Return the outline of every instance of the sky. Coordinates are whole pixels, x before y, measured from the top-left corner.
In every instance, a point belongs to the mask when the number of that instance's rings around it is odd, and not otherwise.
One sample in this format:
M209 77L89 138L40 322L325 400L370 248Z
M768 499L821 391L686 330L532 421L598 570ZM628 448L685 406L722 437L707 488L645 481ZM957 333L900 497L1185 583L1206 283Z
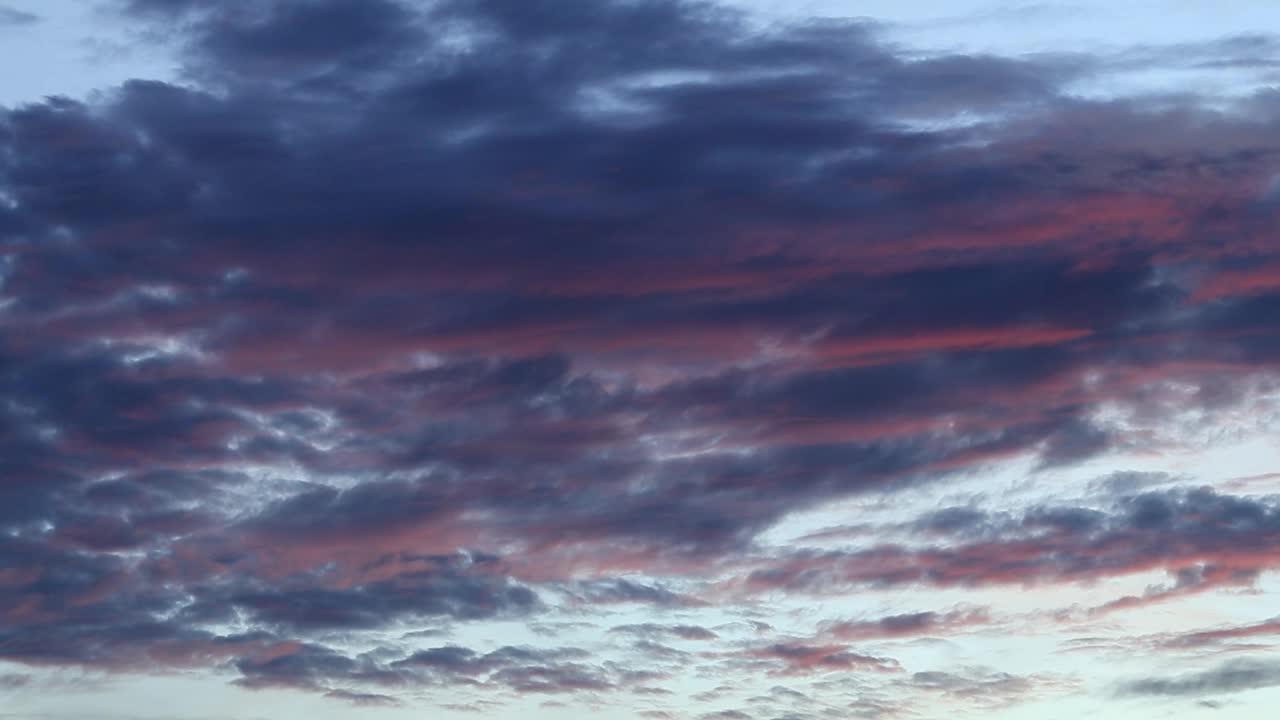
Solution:
M843 720L1271 718L1280 692L1280 34L1275 2L902 0L0 0L0 720L339 720L352 719Z

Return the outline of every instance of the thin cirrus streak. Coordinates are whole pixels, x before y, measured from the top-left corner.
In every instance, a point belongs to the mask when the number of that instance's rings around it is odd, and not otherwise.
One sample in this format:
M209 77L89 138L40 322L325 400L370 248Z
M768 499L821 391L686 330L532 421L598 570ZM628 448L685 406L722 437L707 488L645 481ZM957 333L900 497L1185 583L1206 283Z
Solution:
M0 108L0 688L9 718L152 717L158 701L175 718L494 716L688 719L1178 717L1216 710L1263 718L1280 688L1274 645L1280 522L1274 432L1280 425L1280 263L1275 39L1265 33L1027 53L963 53L902 42L914 19L765 18L743 7L682 0L111 0L95 10L137 44L160 41L178 69L170 79L133 79L80 99L56 95ZM1209 72L1217 84L1093 93L1134 78ZM939 13L928 28L1032 22L1036 13ZM0 33L34 32L57 19L16 4L0 7Z

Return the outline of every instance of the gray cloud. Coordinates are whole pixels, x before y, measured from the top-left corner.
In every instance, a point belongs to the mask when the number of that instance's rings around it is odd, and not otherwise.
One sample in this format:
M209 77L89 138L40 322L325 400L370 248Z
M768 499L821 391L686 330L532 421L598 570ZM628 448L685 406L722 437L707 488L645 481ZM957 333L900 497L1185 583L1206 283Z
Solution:
M1147 678L1130 681L1120 686L1116 693L1122 696L1150 696L1193 697L1229 693L1234 693L1280 685L1280 662L1255 659L1237 659L1228 661L1215 668L1169 678Z
M4 5L0 5L0 29L8 27L20 27L34 24L41 21L40 16Z

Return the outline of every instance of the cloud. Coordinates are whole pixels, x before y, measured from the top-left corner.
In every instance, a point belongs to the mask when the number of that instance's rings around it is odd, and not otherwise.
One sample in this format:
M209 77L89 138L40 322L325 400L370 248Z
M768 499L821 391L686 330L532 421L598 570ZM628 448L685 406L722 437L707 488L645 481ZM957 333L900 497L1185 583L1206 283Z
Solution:
M27 674L15 673L6 673L0 676L0 688L12 691L20 690L30 685L32 680L32 676Z
M1043 696L1076 689L1074 681L1069 678L1043 675L1036 676L1011 674L978 667L964 667L955 672L939 671L926 671L913 673L903 684L922 692L946 696L960 702L987 709L998 709L1016 704L1029 696Z
M554 694L609 690L629 679L623 675L612 676L607 668L579 662L590 654L580 649L568 648L552 650L507 646L483 655L459 646L444 646L418 652L393 663L396 668L424 671L448 682L457 682L461 679L500 685L520 694Z
M473 619L524 615L539 606L537 596L527 588L496 581L428 571L402 574L393 581L374 583L338 590L315 588L292 589L287 587L244 591L233 594L225 602L248 614L260 626L285 628L294 632L321 629L365 629L381 627L393 622L437 616L465 619Z
M394 686L402 684L406 678L382 667L369 658L353 658L330 648L318 645L298 645L282 653L275 653L260 657L242 657L234 663L241 676L235 683L250 689L281 687L301 689L326 690L331 696L361 704L346 691L329 689L332 682L349 683L357 682L382 686Z
M640 603L663 607L682 607L697 606L703 603L697 599L675 592L659 585L650 585L625 579L602 579L581 583L573 588L574 594L578 595L586 602L597 604Z
M833 637L847 641L909 637L937 634L951 635L964 627L989 624L990 618L985 609L959 610L942 613L930 611L894 615L868 621L847 621L830 623L822 630Z
M1176 576L1176 587L1153 590L1152 595L1203 591L1218 585L1250 585L1262 571L1275 566L1270 548L1277 542L1280 512L1272 501L1218 494L1209 488L1156 491L1121 498L1107 513L1088 508L1031 508L1020 521L1012 521L987 536L972 540L967 523L949 526L962 540L955 543L940 542L920 548L886 545L862 551L795 551L789 558L763 561L764 567L754 570L739 586L751 592L775 588L807 592L834 592L855 587L916 585L938 587L1084 582L1164 568ZM1128 598L1118 604L1133 605L1139 598Z
M1280 685L1280 667L1276 663L1250 659L1239 659L1226 662L1215 668L1171 678L1149 678L1130 681L1120 686L1118 693L1123 696L1165 696L1176 697L1209 695L1238 692Z
M384 707L401 705L400 701L390 696L373 693L354 692L341 690L333 690L326 693L326 697L344 700L358 706L369 707Z
M176 44L184 82L131 81L82 101L59 97L0 111L0 478L0 657L19 664L124 671L233 667L246 687L297 687L358 704L379 704L424 680L503 693L592 695L652 686L705 651L729 665L798 679L864 670L916 678L910 690L948 695L1021 687L996 671L929 675L844 643L956 634L993 619L965 609L815 621L820 639L746 644L696 615L728 603L885 587L922 589L1074 583L1166 570L1173 580L1104 609L1122 609L1250 583L1275 564L1278 510L1271 499L1175 487L1171 477L1111 476L1088 497L1010 511L950 503L895 527L920 541L827 551L768 545L767 532L800 513L861 496L949 482L1006 461L1030 459L1039 477L1124 452L1156 453L1241 416L1262 424L1280 364L1273 208L1262 200L1280 157L1269 96L1235 99L1227 112L1198 97L1087 99L1070 92L1074 82L1114 72L1115 58L1041 55L1016 58L915 51L887 41L873 23L819 21L765 26L724 6L672 0L115 2L121 20ZM608 653L649 664L621 670L593 654L410 645L458 625L621 612L643 616L618 627ZM1246 37L1195 49L1196 62L1256 63L1273 45ZM1123 58L1129 67L1164 68L1176 56L1154 51ZM893 699L850 698L862 716L887 715Z
M700 720L752 720L753 716L751 714L737 710L725 710L709 713L705 713L700 716Z
M1244 625L1197 631L1179 635L1166 641L1167 646L1171 647L1192 649L1216 644L1225 641L1280 634L1280 618L1273 618L1262 622Z
M785 675L804 674L839 671L882 672L897 672L901 670L899 663L891 658L876 657L857 653L844 646L828 645L812 645L789 642L780 642L748 651L746 656L783 664L774 674Z
M650 638L672 637L687 640L712 640L718 637L717 633L704 627L692 625L661 625L653 623L645 623L641 624L622 625L611 628L610 633L622 633Z
M20 27L34 24L41 21L40 16L3 5L0 5L0 28L13 27Z

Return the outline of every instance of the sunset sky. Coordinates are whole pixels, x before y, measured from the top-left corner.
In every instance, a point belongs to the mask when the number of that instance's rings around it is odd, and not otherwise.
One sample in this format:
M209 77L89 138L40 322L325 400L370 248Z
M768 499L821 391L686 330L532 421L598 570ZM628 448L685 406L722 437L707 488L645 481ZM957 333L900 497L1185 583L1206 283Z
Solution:
M1280 3L1265 0L0 0L0 720L965 720L1274 719L1280 692Z

